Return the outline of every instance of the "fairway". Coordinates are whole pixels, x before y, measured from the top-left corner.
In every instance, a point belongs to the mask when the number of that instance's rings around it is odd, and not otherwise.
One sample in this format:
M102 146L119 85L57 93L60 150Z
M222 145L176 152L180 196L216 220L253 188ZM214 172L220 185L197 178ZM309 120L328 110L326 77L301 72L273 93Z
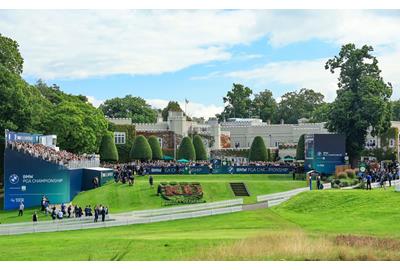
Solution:
M0 260L181 260L365 260L400 259L400 224L398 223L400 210L400 195L392 189L367 191L361 190L315 191L301 193L282 205L273 208L207 217L157 223L88 230L20 235L16 236L0 236ZM36 243L31 245L26 243Z
M157 185L161 182L200 182L203 188L205 202L212 202L237 198L244 198L244 203L255 203L257 195L269 194L279 192L290 190L306 186L306 181L294 181L291 174L279 175L234 175L154 175L154 188L150 188L147 176L141 177L136 176L134 187L124 184L111 182L97 189L82 192L73 199L72 203L83 208L87 205L93 206L97 204L107 205L112 213L117 213L135 210L150 209L165 207L162 203L162 199L156 195ZM24 216L19 218L17 215L18 211L0 211L0 223L13 223L17 222L30 221L33 213L34 209L26 209ZM245 182L250 193L250 197L235 197L229 185L229 182ZM44 220L49 220L52 218L39 213L39 221Z

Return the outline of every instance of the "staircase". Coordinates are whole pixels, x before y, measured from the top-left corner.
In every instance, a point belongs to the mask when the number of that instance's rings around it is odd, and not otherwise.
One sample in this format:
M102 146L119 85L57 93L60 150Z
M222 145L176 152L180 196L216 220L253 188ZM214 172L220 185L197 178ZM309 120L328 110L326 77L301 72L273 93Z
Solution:
M245 184L241 182L239 183L230 183L230 186L235 196L250 196L250 195L247 189Z

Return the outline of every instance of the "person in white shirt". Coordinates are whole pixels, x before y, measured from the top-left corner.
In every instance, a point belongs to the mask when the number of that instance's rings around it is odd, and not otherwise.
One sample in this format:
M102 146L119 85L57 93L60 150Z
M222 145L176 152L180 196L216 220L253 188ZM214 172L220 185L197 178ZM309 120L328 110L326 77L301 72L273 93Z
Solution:
M18 217L19 216L23 216L24 206L23 202L20 202L19 209Z
M58 211L58 219L63 219L63 212L62 211Z

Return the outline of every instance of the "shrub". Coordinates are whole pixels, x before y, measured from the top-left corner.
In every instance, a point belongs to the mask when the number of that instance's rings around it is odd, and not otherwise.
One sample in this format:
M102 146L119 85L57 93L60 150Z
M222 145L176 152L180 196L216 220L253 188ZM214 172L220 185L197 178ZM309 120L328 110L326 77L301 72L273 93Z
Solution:
M249 156L249 160L252 161L268 161L268 156L266 148L264 142L263 138L259 136L256 136L253 141L251 145Z
M344 172L346 172L348 178L354 179L356 175L355 176L355 171L351 169L348 169Z
M147 140L143 135L138 135L140 136L137 136L133 144L130 154L131 158L135 160L151 160L152 158L152 151L150 146Z
M107 132L103 137L101 143L99 151L101 161L111 162L118 161L118 152L115 143L113 135L111 132Z
M297 147L296 150L296 159L299 160L304 160L305 158L305 147L304 140L305 134L301 135L298 141Z
M207 156L206 149L205 150L204 144L200 136L199 135L195 135L193 139L193 143L195 151L196 160L207 160Z
M338 179L346 179L347 177L347 173L345 172L341 172L337 174Z
M192 141L189 137L184 137L179 147L177 155L177 159L181 159L194 160L196 159L196 155L194 147Z
M160 144L156 136L151 136L148 138L148 142L152 151L152 160L159 160L163 159L163 152L162 152Z

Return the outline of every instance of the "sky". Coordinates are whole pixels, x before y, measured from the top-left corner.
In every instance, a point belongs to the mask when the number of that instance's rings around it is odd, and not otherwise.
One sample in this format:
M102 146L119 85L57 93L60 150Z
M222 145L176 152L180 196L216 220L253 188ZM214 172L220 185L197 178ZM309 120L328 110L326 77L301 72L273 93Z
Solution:
M373 46L385 81L391 82L394 88L392 99L400 99L400 10L199 10L45 10L0 10L0 33L17 41L24 60L23 78L32 84L41 78L48 84L57 84L67 93L87 95L92 104L97 106L107 99L129 94L142 97L155 108L164 108L169 100L177 100L184 109L184 100L188 98L187 113L191 116L209 118L222 111L224 106L222 98L232 87L232 83L241 83L251 88L255 94L269 88L277 100L286 92L299 90L304 87L313 89L324 94L327 102L333 101L336 95L338 73L332 74L323 68L326 60L338 54L342 45L350 42L360 46L365 44Z

